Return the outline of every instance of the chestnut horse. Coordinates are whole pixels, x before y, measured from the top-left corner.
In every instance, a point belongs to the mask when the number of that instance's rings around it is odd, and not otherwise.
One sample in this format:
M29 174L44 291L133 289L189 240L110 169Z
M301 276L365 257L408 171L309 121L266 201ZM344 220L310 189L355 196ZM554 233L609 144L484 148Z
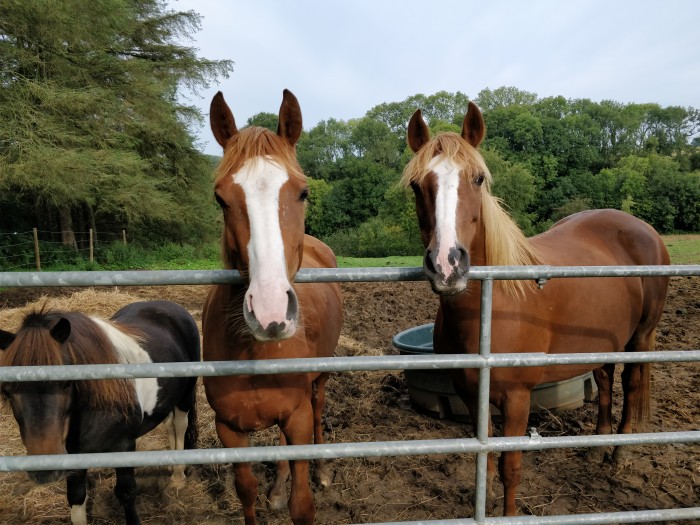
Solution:
M337 283L292 284L299 267L320 268L337 267L333 251L320 241L304 233L305 201L309 193L306 179L296 159L295 145L302 131L301 111L296 97L285 89L280 110L277 134L261 127L250 127L238 131L232 114L221 93L215 95L209 108L212 132L224 151L215 179L215 197L223 212L222 255L226 269L238 269L247 282L243 285L217 285L212 287L203 309L203 357L211 361L325 357L332 356L338 341L343 318L340 288ZM280 429L280 444L323 443L321 420L328 373L295 373L278 375L245 375L203 378L207 398L216 415L216 430L225 447L247 447L249 433L277 425ZM315 509L309 485L309 461L291 461L292 484L288 505L293 524L314 523ZM257 498L257 482L249 463L236 463L234 467L236 492L242 503L246 525L256 524L254 505ZM288 462L279 462L276 481L268 499L274 508L282 507L286 499L286 482L290 469ZM324 487L331 482L323 461L316 461L315 478Z
M668 265L669 256L661 238L648 224L617 210L589 210L566 217L542 234L527 239L490 192L491 175L477 149L486 132L480 110L470 102L461 133L443 133L432 139L419 109L409 121L408 143L416 154L406 167L402 181L414 189L418 220L425 248L424 269L434 291L440 296L434 334L434 351L444 354L479 353L481 282L468 281L469 265ZM493 287L492 352L523 353L530 352L555 353L648 351L654 348L655 330L663 311L668 284L667 277L635 277L627 278L573 278L552 280L542 289L521 281L497 281ZM523 436L526 430L531 392L535 385L574 377L593 369L599 392L599 410L596 433L612 433L611 396L615 364L491 369L490 403L502 413L504 436ZM618 433L634 432L633 425L649 416L649 364L626 364L622 376L624 403ZM516 515L515 494L521 475L522 451L502 452L499 462L499 473L504 486L504 515ZM477 422L478 369L455 370L454 386L468 408L473 422ZM489 495L496 469L490 456L488 463Z
M197 445L195 377L60 381L2 382L2 398L8 402L18 423L22 440L29 454L53 454L132 451L136 448L136 438L149 432L162 422L166 425L171 449L193 448ZM121 309L108 321L75 312L34 312L27 315L16 334L0 330L0 366L39 366L89 364L122 364L201 361L199 331L193 317L179 305L166 301L149 301L130 304ZM29 472L30 478L39 483L54 482L66 476L67 494L73 525L87 524L86 506L87 470ZM140 523L135 507L136 487L133 467L116 468L117 480L114 490L124 509L126 523L132 525ZM173 467L172 482L180 486L184 481L184 466Z

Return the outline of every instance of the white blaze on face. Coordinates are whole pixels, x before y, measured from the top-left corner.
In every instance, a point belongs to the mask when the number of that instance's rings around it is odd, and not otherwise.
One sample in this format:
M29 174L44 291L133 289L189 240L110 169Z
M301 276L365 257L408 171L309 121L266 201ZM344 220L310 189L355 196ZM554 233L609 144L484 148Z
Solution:
M119 330L113 324L95 317L90 318L104 331L118 354L122 363L127 364L151 363L152 361L147 352L142 348L137 340ZM133 380L138 401L144 414L151 414L157 403L159 385L156 378L137 378Z
M291 287L287 277L285 253L279 217L279 197L282 186L287 182L289 177L286 171L268 157L247 160L240 171L233 175L233 183L240 185L245 194L250 228L250 237L248 248L250 284L245 298L248 309L264 329L273 322L281 323L286 321L288 302L288 292Z
M429 165L430 170L436 175L437 187L435 202L436 236L437 246L437 268L443 275L446 280L456 268L456 264L450 263L449 258L450 251L457 246L456 220L457 216L458 190L460 182L459 169L450 159L445 159L444 155L438 155L432 159Z

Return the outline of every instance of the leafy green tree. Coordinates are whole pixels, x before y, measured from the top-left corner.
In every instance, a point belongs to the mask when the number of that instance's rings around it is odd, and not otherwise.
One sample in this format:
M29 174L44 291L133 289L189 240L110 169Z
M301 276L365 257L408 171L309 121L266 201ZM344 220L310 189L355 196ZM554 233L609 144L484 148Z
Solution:
M493 90L486 88L479 92L474 102L484 111L491 110L501 107L514 106L529 106L534 104L538 98L536 94L513 87L502 86Z
M129 3L113 0L87 5L80 1L32 0L0 3L0 121L0 190L21 194L23 206L33 209L39 226L57 226L64 234L63 243L75 245L74 229L128 227L145 237L181 240L205 229L210 191L202 191L208 184L210 168L209 160L197 151L187 125L201 117L196 109L178 102L178 88L203 86L232 69L230 61L211 61L198 58L193 50L176 42L199 28L200 17L193 12L170 12L157 0ZM7 215L24 216L5 212L2 226L7 225Z
M277 132L278 124L278 115L273 113L265 112L261 112L254 115L247 120L246 126L257 126L266 128L273 132Z
M302 168L307 175L319 179L332 180L337 171L332 168L336 162L351 154L352 147L350 143L350 138L352 134L352 127L346 121L330 119L320 122L307 133L302 134L297 145L297 157Z

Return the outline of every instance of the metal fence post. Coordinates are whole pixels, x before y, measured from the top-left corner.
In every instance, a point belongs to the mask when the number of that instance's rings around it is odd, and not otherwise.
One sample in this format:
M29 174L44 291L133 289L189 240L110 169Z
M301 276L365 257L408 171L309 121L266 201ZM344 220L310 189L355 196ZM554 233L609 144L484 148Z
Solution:
M481 282L480 336L479 343L479 355L486 358L490 355L491 339L491 324L493 293L493 279L487 278ZM484 367L479 370L479 382L478 415L476 429L476 437L481 444L487 444L489 438L490 416L489 394L490 390L490 367ZM477 462L475 496L475 521L480 524L484 523L486 511L486 501L488 485L488 452L478 452L477 457Z

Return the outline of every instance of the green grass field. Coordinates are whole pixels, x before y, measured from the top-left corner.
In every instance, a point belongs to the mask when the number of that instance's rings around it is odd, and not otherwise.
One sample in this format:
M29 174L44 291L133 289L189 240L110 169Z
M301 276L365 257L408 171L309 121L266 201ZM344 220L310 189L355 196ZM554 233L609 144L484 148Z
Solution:
M670 235L662 236L671 256L672 264L700 264L700 234L681 234L679 235Z

